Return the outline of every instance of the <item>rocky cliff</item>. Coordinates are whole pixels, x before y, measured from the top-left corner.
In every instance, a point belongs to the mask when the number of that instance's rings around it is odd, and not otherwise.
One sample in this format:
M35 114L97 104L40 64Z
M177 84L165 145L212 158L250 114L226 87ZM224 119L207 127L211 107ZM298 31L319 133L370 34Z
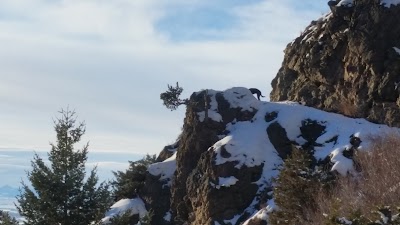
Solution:
M195 93L190 97L182 133L177 143L164 149L162 155L169 158L149 166L145 189L141 196L148 210L154 211L152 224L157 225L177 224L206 225L266 224L268 211L273 209L273 194L270 180L278 174L278 168L294 147L304 149L313 153L316 164L325 165L327 169L343 175L354 169L350 151L369 144L368 136L393 131L388 126L373 124L363 119L354 119L308 107L294 102L284 102L276 103L259 101L245 88L233 88L225 91L208 90Z
M281 101L288 100L297 102L324 110L341 113L353 117L367 118L369 121L387 124L391 126L400 126L400 95L400 8L399 1L383 0L337 0L329 1L330 13L311 23L302 34L286 47L284 60L281 68L272 83L271 101Z
M145 188L140 194L142 205L134 210L139 217L145 210L153 212L151 225L267 225L268 213L275 209L272 179L277 176L282 163L291 153L294 148L304 150L311 154L314 166L324 169L328 173L345 175L354 170L353 153L368 147L371 143L371 137L400 130L389 126L400 126L400 62L400 0L340 0L328 2L331 12L310 24L300 36L287 46L282 66L272 83L271 102L263 102L256 99L247 88L233 88L223 91L205 90L193 93L187 103L187 109L183 129L176 143L165 148L159 156L158 162L149 166Z

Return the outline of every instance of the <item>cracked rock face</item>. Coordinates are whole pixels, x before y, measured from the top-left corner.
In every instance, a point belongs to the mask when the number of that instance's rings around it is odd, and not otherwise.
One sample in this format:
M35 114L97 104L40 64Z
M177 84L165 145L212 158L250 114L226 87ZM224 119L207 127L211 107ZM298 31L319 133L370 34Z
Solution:
M284 61L277 75L272 82L272 91L270 95L271 101L282 101L287 100L300 102L305 105L315 107L327 111L337 112L352 117L361 117L377 123L384 123L391 126L400 126L399 108L400 104L400 27L398 23L400 19L400 5L389 5L379 0L355 0L344 5L343 1L329 1L330 13L309 25L302 34L286 47Z
M194 93L190 99L182 132L177 142L164 148L157 162L148 167L149 174L146 178L146 186L141 194L147 210L154 213L152 220L152 225L262 225L266 224L268 214L273 208L273 188L272 179L278 175L280 166L294 148L300 149L312 153L314 164L343 175L354 170L352 159L354 152L360 148L366 148L370 142L368 137L393 131L398 129L371 123L363 119L355 119L305 106L292 102L268 102L258 101L247 88L236 87L223 91L208 90Z

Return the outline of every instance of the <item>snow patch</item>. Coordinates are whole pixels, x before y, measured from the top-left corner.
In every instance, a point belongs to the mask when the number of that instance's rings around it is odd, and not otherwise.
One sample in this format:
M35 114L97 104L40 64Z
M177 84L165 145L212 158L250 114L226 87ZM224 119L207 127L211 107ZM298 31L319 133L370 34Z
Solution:
M167 159L162 162L160 162L149 165L147 171L154 176L160 176L159 180L162 181L168 181L167 185L171 187L173 176L176 170L176 156L177 152L175 152L171 157Z
M352 222L348 220L344 217L340 218L337 219L342 223L340 224L351 225L352 225Z
M222 121L222 116L217 112L210 110L208 110L208 118L209 118L217 122L222 122L223 120ZM199 112L197 113L199 117L199 121L202 122L204 122L205 116L205 112L203 111L204 112Z
M339 148L334 150L331 155L332 155L331 160L334 164L331 169L332 171L336 171L340 173L342 176L346 176L348 172L352 172L353 170L353 162L351 159L347 158L342 154L346 147L345 148L339 149Z
M219 177L219 185L223 187L229 187L235 185L238 180L236 177L232 176L228 177Z
M237 222L240 217L240 215L235 215L232 219L228 220L224 220L224 223L227 224L237 224Z
M172 217L172 213L169 211L164 215L163 219L168 222L170 222Z
M254 111L254 110L259 108L260 104L260 101L258 100L253 96L248 88L238 87L233 87L235 88L228 89L223 92L223 95L226 100L230 103L231 108L242 108L242 111Z
M143 218L147 213L144 202L139 198L136 198L132 199L122 199L117 202L113 205L111 206L110 210L106 213L104 218L100 221L106 224L110 222L110 219L118 215L121 215L130 210L132 216L133 215L138 214L140 218Z
M368 136L380 135L394 131L394 128L390 128L384 125L379 125L371 123L364 119L357 119L349 118L339 114L325 112L293 102L262 102L257 100L253 102L253 99L247 99L241 101L250 101L250 103L240 103L238 96L245 99L247 89L232 89L223 94L230 101L238 101L235 104L241 107L245 104L249 104L254 108L258 110L251 121L245 121L233 122L227 125L226 129L230 133L214 144L210 149L215 152L215 164L220 165L229 162L235 162L235 168L239 169L244 166L251 167L263 165L263 172L260 180L254 183L262 185L270 181L272 177L278 175L277 166L281 165L282 161L267 135L266 130L271 123L277 123L284 128L288 139L295 142L300 145L306 143L305 139L301 137L301 128L308 120L319 124L325 127L324 133L315 141L320 145L316 146L314 156L318 159L324 159L331 156L331 161L335 165L331 168L343 175L345 175L353 170L353 161L343 156L343 151L350 146L350 137L359 137L362 141L359 150L363 149L369 146ZM269 122L265 122L265 115L272 112L277 112L277 118Z
M400 49L396 47L393 47L393 48L396 52L396 53L400 55Z
M268 214L272 212L274 210L275 206L275 205L273 202L272 205L268 205L267 207L263 208L257 212L247 220L243 223L243 225L247 225L249 224L251 220L255 220L268 221Z
M207 109L208 117L209 118L217 122L222 122L222 117L218 112L218 104L215 97L218 92L214 90L208 89L205 91L210 99L209 105L210 107L211 108ZM202 122L204 122L205 118L205 111L203 111L197 113L199 117L199 121ZM196 93L199 94L200 92Z
M341 6L348 7L352 7L353 5L353 0L341 0L336 6L340 7Z

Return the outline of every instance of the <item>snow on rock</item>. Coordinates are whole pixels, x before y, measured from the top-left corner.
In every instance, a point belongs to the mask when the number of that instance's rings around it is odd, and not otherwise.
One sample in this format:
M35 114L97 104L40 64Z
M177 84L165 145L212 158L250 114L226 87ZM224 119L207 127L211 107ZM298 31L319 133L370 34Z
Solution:
M256 221L268 221L268 214L273 211L273 207L272 207L268 205L267 207L263 208L257 212L247 220L243 223L243 225L247 225L251 223L250 222L255 220Z
M215 164L220 165L229 162L235 162L235 168L239 169L243 166L250 167L258 166L263 164L263 174L258 184L264 183L278 174L277 167L282 161L268 136L265 131L271 123L277 123L284 129L289 140L295 142L300 145L306 142L302 136L302 132L300 129L308 120L315 121L325 128L323 132L316 141L319 145L316 146L314 156L318 159L324 159L331 156L331 162L335 164L332 169L344 175L353 170L353 164L352 160L342 155L343 151L350 147L350 137L359 135L358 136L362 141L360 149L364 147L368 146L369 142L367 137L371 135L378 135L388 133L396 129L383 125L374 124L364 119L357 119L349 118L339 114L325 112L317 109L305 106L292 102L272 102L254 101L249 95L245 89L233 88L224 92L224 97L233 105L247 109L256 109L258 110L251 121L247 121L233 122L227 125L228 135L217 142L209 149L215 151ZM277 116L274 120L267 122L265 118L267 114L272 112L276 112Z
M219 185L224 187L228 187L234 185L239 180L236 177L232 176L228 177L219 177Z
M139 198L136 198L132 199L122 199L117 202L113 205L111 206L110 210L106 213L104 218L100 221L104 224L110 223L110 219L114 217L114 216L121 215L126 212L126 211L131 210L131 215L133 215L138 214L140 218L144 217L147 213L144 202Z
M342 153L345 148L346 150L346 146L343 148L338 148L333 151L332 150L331 157L332 155L331 160L334 164L331 170L339 172L341 175L346 176L347 174L347 172L352 172L353 170L353 163L351 159L345 157Z
M340 6L349 7L353 6L353 0L342 0L335 6Z
M236 107L255 112L254 116L249 120L241 121L234 120L226 125L226 134L208 150L214 152L214 162L216 167L228 163L237 169L261 166L262 172L260 179L254 182L262 190L272 183L272 178L277 176L284 157L278 148L276 138L281 138L273 135L275 131L283 130L284 141L298 146L310 144L314 149L314 157L318 160L330 159L333 165L331 169L344 176L353 171L353 162L345 152L356 149L360 150L367 149L371 142L370 136L384 135L393 132L398 132L399 128L391 128L385 125L374 124L364 119L349 118L342 115L323 111L293 102L266 102L256 100L246 88L233 88L223 92L224 98L230 103L231 107ZM257 202L256 198L244 212L254 214L245 224L248 224L250 220L267 220L268 214L275 208L273 201L269 202L267 207L259 211L254 207ZM218 189L224 186L238 185L238 179L233 176L219 177L217 181L209 183L211 187ZM223 220L227 224L235 224L242 214L236 214L229 220ZM360 140L355 145L354 139Z
M228 220L224 220L224 223L227 224L237 224L237 222L239 219L241 215L235 215L232 219Z
M220 189L222 187L229 187L236 184L237 181L239 181L236 177L232 176L228 177L219 177L218 180L218 184L215 184L211 182L210 183L211 186L217 189Z
M311 41L315 40L314 35L319 29L319 25L317 25L322 23L322 28L326 26L326 22L330 20L331 19L333 15L331 11L320 18L318 19L316 24L309 25L301 35L302 36L304 36L301 41L301 43L306 42L306 43L310 43ZM321 33L319 37L319 39L321 38L326 34L322 33ZM293 45L295 41L294 39L291 43L291 45Z
M229 103L231 108L241 108L242 111L253 111L257 108L259 104L259 100L256 99L251 93L249 89L241 87L234 87L223 92L223 96ZM208 89L206 94L211 98L209 103L210 107L208 110L208 117L212 120L219 122L223 121L221 114L219 114L218 109L218 103L216 99L216 94L220 92L214 90ZM205 118L205 111L197 113L201 122L203 122Z
M210 110L209 108L208 113L208 118L217 122L222 122L222 116L217 112L213 110ZM202 112L198 112L199 120L199 121L203 122L205 118L205 113L204 111Z
M172 213L169 211L164 215L163 219L168 222L170 222L172 217Z
M277 174L275 167L277 164L281 164L282 160L277 154L273 146L270 142L265 133L266 125L263 118L258 118L253 124L249 121L238 122L234 124L229 124L226 129L230 131L230 134L216 143L212 148L216 153L216 157L215 161L217 166L229 162L236 162L235 167L239 169L243 166L252 167L264 164L263 180L268 180L273 176ZM258 111L258 114L262 117L265 113L265 109ZM223 157L223 152L225 151L229 153L231 157Z
M208 110L208 118L209 118L217 122L222 122L222 117L218 112L218 104L215 97L217 92L217 91L209 89L207 89L207 94L210 98L210 102L209 103L210 107ZM202 123L204 121L205 117L205 111L198 113L199 119Z
M176 169L176 156L177 152L175 152L171 157L167 159L162 162L160 162L149 165L147 171L154 176L160 176L160 181L168 181L167 185L170 186L172 183L172 179Z
M393 47L393 48L396 52L396 53L400 55L400 49L396 47Z
M399 3L400 5L400 0L381 0L381 4L384 5L384 6L389 8L389 7L398 5Z
M345 218L346 217L340 217L342 218L338 218L339 222L341 222L341 224L350 225L354 224L353 223Z
M223 92L223 95L226 100L230 103L231 108L242 108L242 111L253 111L254 109L258 109L259 105L260 105L260 101L255 98L251 93L249 89L241 87L233 87L235 88L228 89Z

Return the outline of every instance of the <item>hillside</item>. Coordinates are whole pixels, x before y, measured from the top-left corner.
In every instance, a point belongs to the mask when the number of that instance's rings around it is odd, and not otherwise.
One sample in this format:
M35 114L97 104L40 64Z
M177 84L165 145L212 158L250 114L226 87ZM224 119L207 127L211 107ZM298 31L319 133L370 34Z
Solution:
M335 173L343 175L353 171L352 151L362 150L370 145L369 136L381 135L398 130L384 125L373 124L364 119L354 119L308 107L292 102L267 102L259 101L245 88L236 87L223 91L207 90L209 103L208 118L205 118L204 103L205 91L195 93L191 96L187 111L183 130L177 148L166 148L173 155L162 162L153 164L149 167L145 190L140 194L146 209L154 212L152 224L187 224L206 225L241 224L257 213L262 214L274 207L271 179L277 176L279 167L291 152L294 146L312 152L319 165L326 165ZM139 214L143 214L143 210L135 210ZM268 218L259 215L258 218Z
M153 225L266 225L269 217L278 210L276 198L276 187L281 172L295 150L311 155L309 170L340 180L341 176L360 178L346 183L350 185L361 181L360 165L354 157L373 147L385 151L385 143L378 138L398 134L400 123L400 99L399 95L400 71L400 0L336 0L328 2L331 12L312 22L285 50L285 57L281 68L272 83L271 102L258 101L247 88L237 87L223 91L203 90L192 94L188 103L182 131L175 144L166 147L160 154L158 162L148 167L145 188L139 192L138 198L126 202L120 209L132 207L137 220L142 215L151 212ZM328 224L399 224L391 222L400 218L395 214L392 219L390 208L379 208L382 222L376 222L379 218L363 223L359 220L365 218L358 212L351 211L359 223L354 223L336 214ZM388 200L391 193L397 193L398 184L379 189ZM380 174L377 167L375 177L381 176L389 180L398 174ZM353 185L345 194L355 197L357 188ZM335 194L329 196L337 210L344 202L334 202ZM366 165L373 165L381 159L368 158ZM390 150L396 152L399 142L393 142ZM377 179L372 185L382 187ZM304 171L297 171L301 180ZM292 195L302 195L301 190ZM386 156L392 158L391 153Z

